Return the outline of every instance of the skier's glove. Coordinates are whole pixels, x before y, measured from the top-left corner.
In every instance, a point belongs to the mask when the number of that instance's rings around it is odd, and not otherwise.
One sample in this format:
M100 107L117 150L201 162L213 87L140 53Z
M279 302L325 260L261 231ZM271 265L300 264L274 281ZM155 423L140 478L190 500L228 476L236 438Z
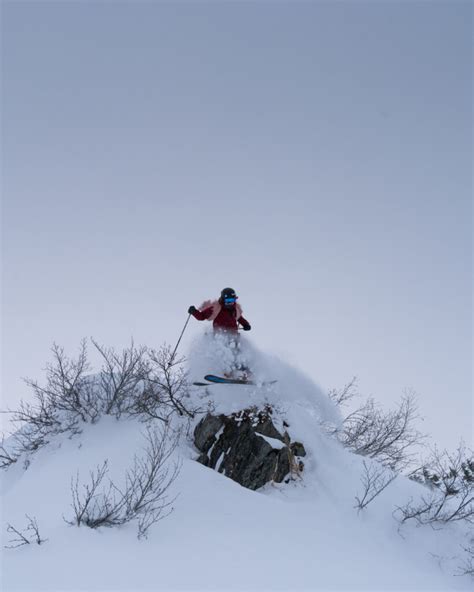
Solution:
M246 331L247 331L251 330L251 326L248 322L247 324L243 325L243 330Z
M193 314L193 316L196 311L197 313L197 310L195 306L190 306L188 310L188 314Z

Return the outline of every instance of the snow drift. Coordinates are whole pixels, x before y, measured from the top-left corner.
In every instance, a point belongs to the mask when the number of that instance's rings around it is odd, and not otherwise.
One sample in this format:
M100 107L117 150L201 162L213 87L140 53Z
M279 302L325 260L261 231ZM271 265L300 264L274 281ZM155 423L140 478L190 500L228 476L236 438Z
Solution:
M86 481L90 472L107 460L111 478L120 485L135 456L143 447L145 427L144 418L103 416L94 424L84 423L77 435L62 434L27 458L22 459L1 472L2 522L21 528L25 523L25 514L35 517L45 544L2 549L2 590L11 590L261 590L467 590L472 585L467 577L454 577L457 553L466 540L466 529L453 523L440 532L407 524L402 529L392 515L396 507L422 495L425 488L399 475L362 513L355 510L355 496L360 493L364 459L349 452L321 426L342 421L338 409L323 391L304 375L277 358L259 352L244 337L236 355L211 335L202 335L193 346L189 356L190 380L201 380L207 372L221 373L236 360L251 369L256 381L277 380L276 384L264 386L219 385L190 388L186 402L202 412L188 423L187 418L174 417L171 428L181 439L168 462L179 462L182 469L168 491L168 500L173 500L173 512L151 528L147 539L138 540L133 522L116 528L79 528L66 524L72 513L71 483L78 474ZM255 492L196 462L198 454L191 437L193 427L207 410L226 415L251 406L260 407L270 403L279 419L285 422L292 439L303 442L307 452L303 477L281 484L269 484ZM3 528L3 545L9 545L10 536Z

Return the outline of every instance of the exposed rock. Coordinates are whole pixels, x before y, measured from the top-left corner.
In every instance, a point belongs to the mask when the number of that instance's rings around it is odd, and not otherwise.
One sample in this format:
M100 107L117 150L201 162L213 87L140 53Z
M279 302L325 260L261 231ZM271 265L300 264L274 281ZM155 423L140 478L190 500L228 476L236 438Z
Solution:
M199 425L200 429L196 429L194 433L196 447L201 451L206 453L216 440L215 436L224 423L223 416L215 416L208 414L205 419L207 421L201 421Z
M271 481L282 482L295 465L295 456L304 456L306 453L302 444L297 442L291 443L287 431L282 435L275 427L271 418L272 410L269 405L262 410L254 408L245 409L235 414L214 416L210 414L203 418L196 427L194 433L195 444L201 454L197 460L203 464L220 472L249 489L256 490ZM302 463L296 465L301 471Z
M306 456L306 451L302 443L298 442L292 442L290 446L291 450L294 455L295 456L302 457Z

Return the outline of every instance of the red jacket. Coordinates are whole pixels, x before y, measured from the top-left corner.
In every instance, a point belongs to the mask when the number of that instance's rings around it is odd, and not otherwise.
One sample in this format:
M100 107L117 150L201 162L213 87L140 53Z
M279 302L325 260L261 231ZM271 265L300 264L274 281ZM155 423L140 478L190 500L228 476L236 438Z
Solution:
M238 332L238 323L244 327L249 325L248 321L242 316L240 307L236 303L230 307L224 307L219 300L200 310L196 310L193 315L198 321L207 320L213 320L213 325L214 329Z

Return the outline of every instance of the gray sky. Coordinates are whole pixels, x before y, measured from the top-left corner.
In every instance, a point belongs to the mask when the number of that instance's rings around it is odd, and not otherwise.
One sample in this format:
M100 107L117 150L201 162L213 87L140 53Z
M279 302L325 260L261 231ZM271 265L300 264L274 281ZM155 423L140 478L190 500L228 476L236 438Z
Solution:
M468 2L45 2L2 2L3 291L3 402L13 407L26 392L20 376L40 377L54 340L74 353L82 336L93 336L106 345L125 346L131 339L151 346L177 340L188 306L217 295L227 284L235 288L254 331L249 334L259 347L282 354L314 377L325 388L339 386L358 374L361 391L389 405L408 387L418 392L426 429L441 446L454 446L461 436L472 441L472 4ZM186 341L203 326L194 320Z

